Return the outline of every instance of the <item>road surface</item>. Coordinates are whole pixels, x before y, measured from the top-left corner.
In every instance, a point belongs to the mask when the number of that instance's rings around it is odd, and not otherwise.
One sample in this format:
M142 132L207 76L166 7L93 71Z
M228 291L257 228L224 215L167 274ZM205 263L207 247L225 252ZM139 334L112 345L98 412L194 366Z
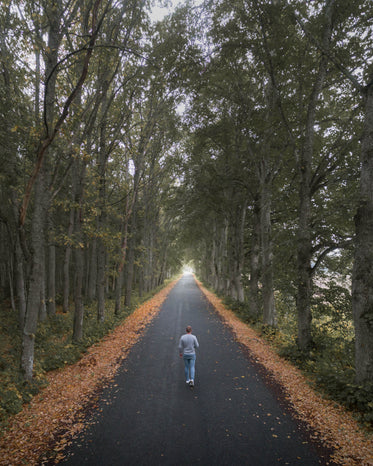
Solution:
M266 382L248 356L202 294L192 275L184 275L171 291L159 314L147 329L142 339L134 346L118 372L111 386L105 389L99 403L99 409L90 414L87 430L67 449L68 456L62 463L70 466L87 465L93 466L144 465L250 465L255 466L332 464L327 462L326 453L311 442L303 428L294 421L281 398L278 388ZM189 323L201 344L197 354L195 386L192 390L185 384L183 363L178 354L178 340Z

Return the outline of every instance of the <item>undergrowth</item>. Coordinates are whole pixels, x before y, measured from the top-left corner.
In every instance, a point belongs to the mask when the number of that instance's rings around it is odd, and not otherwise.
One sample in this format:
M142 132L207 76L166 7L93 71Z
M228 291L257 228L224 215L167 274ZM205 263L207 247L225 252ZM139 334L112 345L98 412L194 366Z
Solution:
M122 312L118 315L114 314L114 301L109 299L106 303L104 323L99 323L97 319L97 304L93 303L85 306L84 323L84 335L82 341L77 344L72 342L72 331L74 314L72 310L64 315L59 309L56 315L48 318L43 322L39 322L35 342L34 375L31 383L25 382L20 372L21 340L18 317L6 303L0 306L0 318L3 325L0 331L0 428L5 427L10 416L19 412L24 404L29 402L47 383L46 373L58 369L78 361L91 345L99 341L119 324L142 303L149 299L168 283L167 281L164 285L141 297L133 295L131 308L122 306Z
M230 298L223 298L225 305L230 309L242 320L249 324L264 338L269 341L278 354L288 360L302 370L311 385L325 396L342 405L356 414L359 421L369 430L373 430L373 383L361 385L355 383L354 354L354 336L352 320L350 299L346 290L336 286L332 286L328 289L319 290L312 304L312 329L313 345L308 352L301 352L297 345L297 330L295 302L288 298L286 299L278 293L276 297L276 306L278 318L278 328L271 328L263 325L262 320L253 318L247 303L240 303Z

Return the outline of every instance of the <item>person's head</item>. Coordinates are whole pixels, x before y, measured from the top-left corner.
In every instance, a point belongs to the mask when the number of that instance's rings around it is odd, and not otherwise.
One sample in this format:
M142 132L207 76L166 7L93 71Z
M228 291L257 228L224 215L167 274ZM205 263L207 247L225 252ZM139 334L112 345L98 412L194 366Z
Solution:
M189 333L193 332L192 331L192 328L189 324L186 328L186 332Z

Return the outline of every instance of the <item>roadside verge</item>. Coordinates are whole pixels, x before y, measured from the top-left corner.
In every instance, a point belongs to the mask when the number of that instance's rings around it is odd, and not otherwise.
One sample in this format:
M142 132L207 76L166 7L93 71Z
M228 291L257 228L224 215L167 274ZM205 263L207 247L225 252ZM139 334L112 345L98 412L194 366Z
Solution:
M255 360L269 371L277 382L282 386L288 401L293 408L296 416L301 420L307 422L314 431L318 433L317 440L328 448L332 448L335 452L332 458L337 464L360 466L373 466L373 438L365 433L350 413L341 406L331 400L326 399L312 389L300 370L274 352L268 343L259 337L255 331L242 321L231 311L227 309L219 298L205 288L197 279L196 281L201 290L223 320L224 324L231 328L238 342L247 348Z
M94 406L98 392L113 379L116 372L134 344L142 337L144 329L155 317L159 312L162 304L178 280L174 280L149 300L141 305L118 326L98 343L90 348L80 361L72 365L47 374L48 386L35 396L29 404L24 406L23 410L12 418L6 431L0 439L0 465L7 466L43 464L43 460L48 460L43 456L53 444L53 457L56 462L64 457L63 450L73 436L77 435L84 427L84 421L85 409L89 406Z

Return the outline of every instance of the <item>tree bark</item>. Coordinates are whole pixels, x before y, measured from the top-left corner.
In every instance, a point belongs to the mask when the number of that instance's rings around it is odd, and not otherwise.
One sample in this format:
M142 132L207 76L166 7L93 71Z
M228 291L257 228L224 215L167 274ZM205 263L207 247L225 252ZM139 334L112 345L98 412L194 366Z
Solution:
M75 276L74 299L75 308L74 311L73 338L73 342L79 342L83 337L83 321L84 317L83 294L84 261L84 254L82 232L82 227L83 217L82 208L84 192L84 183L86 171L86 161L79 162L77 159L74 165L73 182L74 184L75 200L74 204L78 205L75 211L74 229L74 235L76 243L74 251L75 263Z
M44 194L43 171L40 171L35 181L35 188L34 207L31 225L31 239L32 255L31 272L25 320L25 324L23 329L22 340L21 368L26 380L31 381L33 374L34 350L34 344L39 312L43 270L44 250L44 217L43 198Z
M357 383L373 382L373 84L373 74L370 75L370 84L366 91L365 119L361 150L361 168L360 183L359 204L355 220L356 232L354 262L352 280L352 303L355 332L355 366Z
M104 243L103 238L99 238L97 242L97 248L98 252L97 257L97 320L100 322L104 322L105 318L105 285L106 281L105 270L106 263L105 260L106 256L105 247Z
M42 250L42 262L41 275L40 279L41 281L40 290L40 294L39 315L38 320L41 322L45 321L47 317L46 289L47 286L46 281L47 280L46 273L46 252L45 243L46 239L45 234L45 224L43 224L43 238L44 242ZM43 212L43 217L46 221L46 212ZM42 207L45 209L45 206Z
M128 248L126 258L127 258L126 263L125 289L125 304L127 307L131 307L133 285L134 271L134 257L135 241L134 237L136 230L136 208L133 213L130 231L132 236L129 240L128 244Z
M75 278L74 299L74 303L75 307L74 312L73 337L72 338L74 342L78 342L82 340L83 336L83 323L84 315L83 296L82 292L83 286L84 262L84 254L82 246L79 243L75 248ZM81 232L81 224L79 220L76 223L76 228L75 230L76 234L80 236ZM81 209L77 209L77 217L79 214Z
M90 254L89 261L89 267L87 272L89 276L88 277L88 286L87 295L89 302L93 301L96 297L97 289L97 238L93 238L91 243L91 247L89 253Z
M298 282L297 289L297 304L298 330L297 341L299 348L303 351L308 351L312 345L312 339L311 324L312 320L311 309L312 283L312 268L311 264L312 256L312 230L311 226L312 196L311 183L312 163L314 147L314 129L317 106L326 75L328 61L326 55L321 55L319 67L310 97L307 113L304 140L298 163L298 169L300 177L299 198L299 209L298 213L299 219L297 240L298 244L297 259ZM322 42L324 50L329 50L332 27L333 8L334 0L330 0L326 5L325 16L325 23Z
M68 313L69 309L70 287L70 267L71 251L71 247L69 243L65 249L63 267L63 313ZM73 232L74 226L74 210L75 209L71 208L69 216L69 222L67 232L68 239L70 239Z
M117 274L116 280L115 297L115 315L119 314L121 310L122 293L123 281L123 267Z
M233 263L234 271L233 281L234 285L236 298L239 302L243 303L245 300L244 287L243 289L242 277L244 266L244 236L246 216L246 203L241 204L237 208L236 216L234 224L234 265Z
M48 257L48 268L47 285L48 289L47 298L47 310L48 316L54 316L56 313L56 301L55 303L56 295L56 247L54 242L54 238L49 238ZM53 231L53 227L50 217L49 220L49 235Z
M248 297L250 314L256 319L258 319L260 315L259 294L260 261L260 213L259 200L255 198L254 203L252 225L250 260L250 273L249 288L250 292Z
M17 224L18 218L17 198L15 191L11 188L11 194L12 206L16 231L15 240L15 274L16 292L18 304L18 309L20 328L23 329L25 323L26 309L26 294L25 281L24 262L24 258L21 245L20 234L21 233Z
M268 166L268 162L265 155L261 162L260 185L260 230L262 254L262 283L263 287L262 291L263 303L263 324L274 327L277 325L277 321L274 294L273 271L273 252L271 232L271 191L272 175Z

